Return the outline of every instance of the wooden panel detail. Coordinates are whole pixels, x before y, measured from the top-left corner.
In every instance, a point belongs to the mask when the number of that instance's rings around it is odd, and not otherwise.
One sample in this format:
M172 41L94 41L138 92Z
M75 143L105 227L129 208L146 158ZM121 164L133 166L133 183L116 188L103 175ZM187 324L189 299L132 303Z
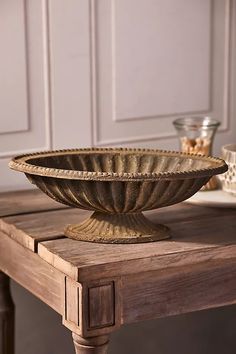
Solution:
M89 329L102 328L102 327L113 326L115 322L115 299L114 282L110 282L110 283L88 288L88 305L89 309L88 312L88 325Z
M86 337L93 337L103 335L112 332L120 326L120 322L121 310L120 305L121 287L120 280L117 278L113 280L109 279L105 280L101 279L92 283L79 283L69 278L66 278L65 311L63 318L63 324L76 334Z
M222 261L214 261L192 266L175 268L164 271L158 271L128 276L122 278L123 290L123 312L122 323L132 323L138 321L179 314L236 303L236 258Z
M28 290L59 313L64 314L64 303L65 281L65 276L51 265L44 261L36 254L20 245L2 232L0 232L0 270L1 270Z
M65 302L66 300L65 308L65 312L64 317L66 321L74 323L77 326L81 325L80 324L79 315L80 317L80 302L79 302L81 298L81 285L78 283L67 277L66 278L66 289Z
M69 278L66 278L66 304L64 317L66 321L71 322L75 325L81 327L86 326L88 330L92 330L112 326L115 324L115 285L113 281L107 283L94 286L81 285L81 284L76 282Z

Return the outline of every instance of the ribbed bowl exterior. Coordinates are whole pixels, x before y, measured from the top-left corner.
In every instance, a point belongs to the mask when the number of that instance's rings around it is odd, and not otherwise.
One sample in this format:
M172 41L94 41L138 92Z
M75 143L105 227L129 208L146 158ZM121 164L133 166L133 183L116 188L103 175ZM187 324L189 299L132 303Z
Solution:
M213 175L227 170L227 166L223 160L211 157L148 149L108 148L91 148L85 149L64 150L44 152L18 156L10 162L10 167L18 171L24 172L32 183L36 184L40 189L52 198L61 203L75 207L109 213L133 213L157 208L177 203L187 199L200 189Z
M140 212L178 203L190 197L200 189L213 175L225 172L228 168L223 160L211 157L156 150L119 148L112 149L104 148L53 151L22 155L15 158L9 164L12 169L25 173L29 180L50 197L59 202L74 207L95 211L90 217L80 224L68 225L64 231L65 235L77 240L107 243L133 243L159 241L171 237L167 226L152 223Z
M61 203L74 207L90 210L111 213L131 213L154 209L174 204L182 201L188 198L198 191L209 179L209 177L168 180L146 181L135 182L129 181L89 181L79 180L59 179L41 176L31 175L28 178L39 187L42 191L55 200Z

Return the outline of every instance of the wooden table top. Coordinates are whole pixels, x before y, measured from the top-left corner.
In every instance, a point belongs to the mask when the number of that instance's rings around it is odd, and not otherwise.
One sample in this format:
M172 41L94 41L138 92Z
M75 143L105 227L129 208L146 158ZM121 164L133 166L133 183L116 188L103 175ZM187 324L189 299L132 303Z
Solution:
M184 203L146 213L147 217L154 222L163 223L170 227L172 236L171 240L150 243L125 245L119 244L101 244L77 241L64 237L63 230L66 224L78 223L88 216L88 212L67 207L55 202L38 190L23 191L4 193L0 194L0 230L25 247L38 254L44 260L76 281L86 281L109 277L116 277L143 272L197 264L216 260L229 259L236 256L236 209L211 208L196 206Z
M0 194L0 269L62 315L64 325L77 335L87 338L106 335L114 331L123 324L227 305L236 303L236 209L209 208L191 205L184 203L146 213L147 217L154 222L163 223L169 226L172 236L171 240L140 244L104 244L76 241L65 237L62 232L66 224L78 223L90 214L85 211L66 207L55 202L38 190Z

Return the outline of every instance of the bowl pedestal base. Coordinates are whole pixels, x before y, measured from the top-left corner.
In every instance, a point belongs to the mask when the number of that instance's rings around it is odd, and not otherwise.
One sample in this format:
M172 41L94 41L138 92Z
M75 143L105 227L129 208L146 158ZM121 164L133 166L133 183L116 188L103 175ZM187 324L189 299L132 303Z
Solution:
M65 236L76 240L93 242L104 243L140 243L158 241L169 238L169 229L165 225L155 224L148 220L141 212L137 213L111 214L99 212L94 212L90 217L81 223L76 225L69 225L65 230Z

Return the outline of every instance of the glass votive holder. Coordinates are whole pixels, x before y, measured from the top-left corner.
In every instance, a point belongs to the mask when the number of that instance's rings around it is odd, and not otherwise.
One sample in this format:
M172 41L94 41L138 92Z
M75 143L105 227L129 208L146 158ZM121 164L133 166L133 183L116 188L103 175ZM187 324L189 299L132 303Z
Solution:
M188 117L176 119L173 123L177 131L179 137L180 143L180 149L182 152L198 154L204 155L208 156L212 154L212 148L214 136L220 124L220 122L210 117L204 116L199 116L197 117ZM218 188L218 182L216 177L212 177L208 183L204 186L203 186L201 190L212 190Z

